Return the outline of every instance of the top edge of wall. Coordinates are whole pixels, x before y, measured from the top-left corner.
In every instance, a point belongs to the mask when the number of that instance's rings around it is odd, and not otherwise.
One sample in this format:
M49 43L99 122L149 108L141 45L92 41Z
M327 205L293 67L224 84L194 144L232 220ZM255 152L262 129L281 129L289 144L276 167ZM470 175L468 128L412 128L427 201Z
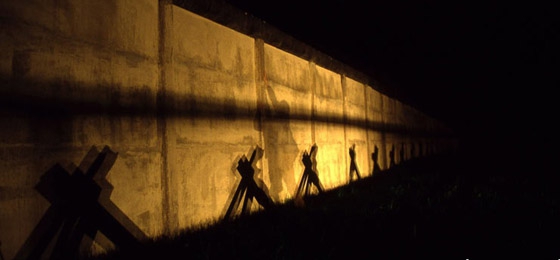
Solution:
M379 82L367 75L343 63L328 55L313 48L307 44L297 39L256 17L241 10L222 0L171 0L173 4L227 27L251 37L261 39L266 43L323 67L358 81L369 86L383 94L387 95L388 90L379 84Z

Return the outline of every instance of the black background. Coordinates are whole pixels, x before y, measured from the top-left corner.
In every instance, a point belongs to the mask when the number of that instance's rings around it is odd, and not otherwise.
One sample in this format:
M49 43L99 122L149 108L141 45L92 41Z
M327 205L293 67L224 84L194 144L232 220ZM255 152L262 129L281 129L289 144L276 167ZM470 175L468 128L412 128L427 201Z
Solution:
M344 63L372 77L390 88L394 97L445 123L454 130L464 145L471 146L473 152L485 155L487 160L504 159L508 162L523 162L542 165L543 161L554 160L553 151L556 132L553 128L556 124L556 94L560 35L556 9L551 2L525 1L407 1L403 0L387 1L361 1L353 0L303 1L289 0L277 1L227 0L233 5Z

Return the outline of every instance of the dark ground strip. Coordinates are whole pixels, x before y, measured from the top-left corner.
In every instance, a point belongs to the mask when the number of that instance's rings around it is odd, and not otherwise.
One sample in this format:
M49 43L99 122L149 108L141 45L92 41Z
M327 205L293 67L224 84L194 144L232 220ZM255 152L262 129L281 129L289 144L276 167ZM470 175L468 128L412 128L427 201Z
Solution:
M412 161L374 176L355 181L349 185L307 198L304 204L291 202L272 209L227 222L223 222L198 230L191 230L174 238L162 237L149 242L143 249L132 252L117 251L96 259L100 260L121 259L343 259L347 258L384 259L430 259L444 257L448 259L504 259L512 256L524 259L557 259L560 255L558 236L560 227L557 221L560 215L555 178L538 178L530 174L512 174L507 170L488 173L478 166L478 171L474 173L460 154L453 154Z

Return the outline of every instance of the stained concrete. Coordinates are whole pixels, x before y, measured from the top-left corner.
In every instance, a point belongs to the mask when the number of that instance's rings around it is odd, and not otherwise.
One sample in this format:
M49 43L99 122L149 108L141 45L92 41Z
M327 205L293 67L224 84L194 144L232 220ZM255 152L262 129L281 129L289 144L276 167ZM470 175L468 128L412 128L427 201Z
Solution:
M302 154L314 144L318 146L317 173L325 189L331 189L349 182L349 149L354 144L356 149L356 162L363 177L371 175L373 170L372 154L378 146L380 169L390 168L390 149L394 146L395 164L422 154L440 152L451 146L449 140L438 137L448 130L436 121L377 90L375 86L316 62L325 59L314 51L299 56L273 42L240 32L163 0L67 1L0 1L1 30L0 79L0 127L0 231L1 253L7 259L13 259L22 248L51 204L34 189L42 175L57 163L69 169L80 163L91 147L107 147L119 154L106 179L113 186L110 199L148 238L218 221L223 218L241 178L236 169L238 160L244 155L248 156L258 146L264 150L263 157L257 161L255 177L276 204L292 199L303 174ZM101 250L104 238L98 233L94 250ZM252 210L263 209L254 201Z

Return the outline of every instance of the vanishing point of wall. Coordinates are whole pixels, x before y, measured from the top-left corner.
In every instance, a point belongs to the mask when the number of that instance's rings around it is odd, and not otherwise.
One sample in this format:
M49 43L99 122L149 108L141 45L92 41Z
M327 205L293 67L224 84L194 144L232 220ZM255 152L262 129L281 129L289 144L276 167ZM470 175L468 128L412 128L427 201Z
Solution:
M53 197L47 176L53 170L70 173L78 170L108 187L104 207L115 209L146 236L152 237L215 221L223 217L241 178L236 169L239 159L250 154L258 145L264 152L256 163L255 177L263 181L273 201L279 203L292 199L303 172L302 154L317 144L316 171L326 190L349 183L350 147L355 146L355 161L363 178L371 175L373 168L372 153L379 156L378 164L381 169L388 169L393 152L395 163L441 151L449 146L446 139L439 136L448 129L422 113L376 90L376 86L319 61L327 59L322 54L300 55L266 37L236 30L166 0L2 1L0 5L0 179L0 250L5 260L14 258L60 198ZM106 160L95 166L100 155ZM57 189L67 189L63 181ZM97 242L101 234L92 234Z

